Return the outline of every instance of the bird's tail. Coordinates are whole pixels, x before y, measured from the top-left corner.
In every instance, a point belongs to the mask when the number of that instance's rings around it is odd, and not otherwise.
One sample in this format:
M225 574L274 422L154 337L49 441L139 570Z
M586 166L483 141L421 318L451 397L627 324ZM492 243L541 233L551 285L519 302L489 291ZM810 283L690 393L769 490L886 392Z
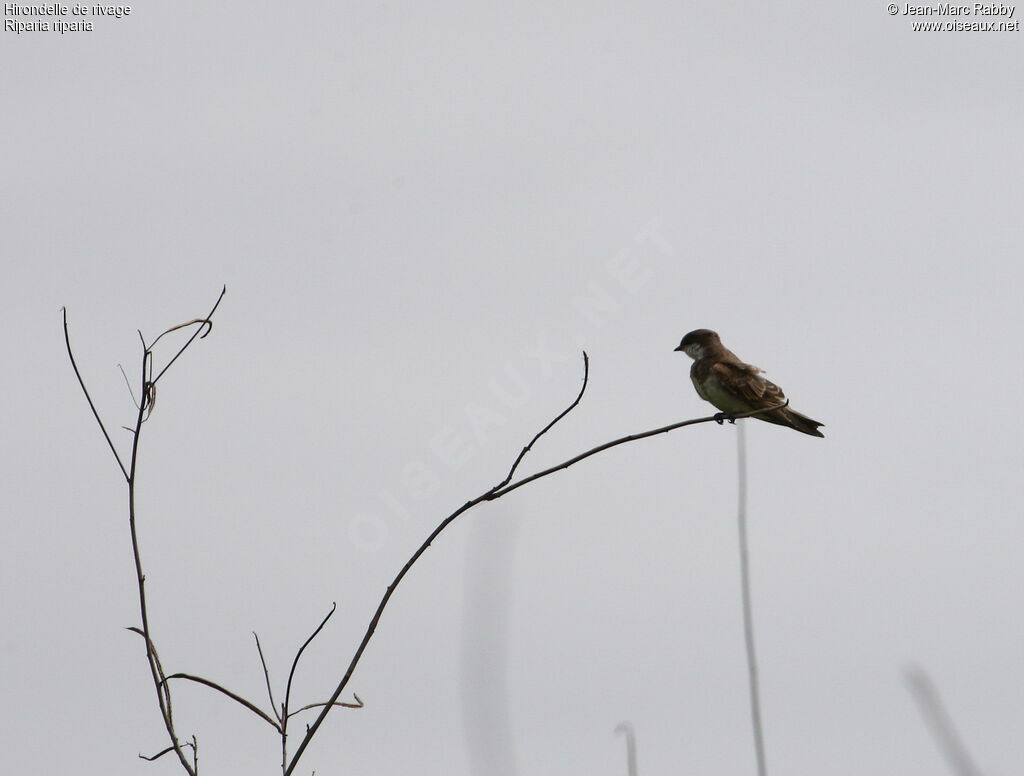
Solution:
M769 422L790 427L802 433L823 438L824 434L817 429L825 425L787 407L783 407L772 412L756 416Z

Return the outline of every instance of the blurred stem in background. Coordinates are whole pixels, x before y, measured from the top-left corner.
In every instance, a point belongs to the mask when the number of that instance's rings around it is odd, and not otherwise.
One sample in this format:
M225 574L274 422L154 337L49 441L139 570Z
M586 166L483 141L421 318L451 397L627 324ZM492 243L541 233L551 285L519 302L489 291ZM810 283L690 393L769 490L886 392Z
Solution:
M758 776L767 775L762 727L751 592L748 545L747 516L747 477L745 424L741 421L736 422L738 459L738 524L741 576L743 618L748 671L751 716L756 755Z

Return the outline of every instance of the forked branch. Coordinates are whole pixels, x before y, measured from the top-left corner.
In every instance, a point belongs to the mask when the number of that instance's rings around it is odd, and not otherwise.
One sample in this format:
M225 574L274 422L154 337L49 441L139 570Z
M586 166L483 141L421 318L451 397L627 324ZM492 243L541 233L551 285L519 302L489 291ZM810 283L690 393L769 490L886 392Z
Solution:
M198 748L196 740L182 744L175 730L170 688L152 638L136 521L135 496L137 466L142 425L152 412L155 400L155 386L159 380L200 334L205 337L212 326L212 318L227 291L225 286L207 316L168 329L149 345L139 331L142 348L139 382L140 394L134 427L130 428L132 439L130 457L126 465L111 439L81 375L71 347L66 307L63 311L63 325L65 342L70 362L92 412L128 486L129 524L138 590L141 624L140 628L130 628L142 636L145 642L147 659L163 722L171 744L168 748L148 759L155 759L170 751L174 752L185 771L192 776L196 776L198 769ZM166 333L197 323L201 324L168 362L155 378L151 378L154 346ZM191 763L184 751L185 747L192 747Z
M281 728L277 722L253 703L235 693L212 681L199 676L181 672L177 672L166 677L165 683L172 679L185 679L206 686L219 692L230 698L254 713L273 727L280 732Z
M290 776L309 743L330 711L334 707L349 681L377 627L384 611L396 589L412 567L446 528L461 515L483 502L495 500L528 483L567 468L600 452L622 444L669 432L682 427L711 422L722 422L722 414L679 422L648 431L626 436L598 446L557 465L508 485L520 463L538 440L579 405L587 387L589 378L589 359L584 351L584 368L583 383L579 393L571 404L535 435L519 454L503 481L461 506L442 521L413 554L386 589L345 672L328 701L307 732L284 772L284 776ZM783 407L785 403L768 408L724 416L733 421Z
M69 359L92 412L128 485L130 530L138 586L141 627L131 629L144 637L150 670L162 717L171 745L149 760L173 751L188 774L198 776L197 740L180 742L174 728L169 679L181 679L204 685L232 699L264 720L278 732L282 741L282 770L285 776L292 774L310 742L331 710L336 707L363 708L362 700L356 695L354 704L339 701L363 655L394 592L413 566L445 529L461 515L484 502L498 499L529 483L570 467L596 454L620 445L697 424L743 418L780 408L784 405L729 416L717 415L682 421L604 443L559 464L512 482L520 465L537 442L580 404L589 382L589 360L585 352L582 385L576 398L536 434L521 450L501 482L468 501L441 521L398 572L380 600L358 646L337 686L326 701L305 705L293 712L290 708L292 682L304 650L321 631L335 611L334 606L297 652L292 664L280 710L275 705L267 666L257 637L257 642L272 709L273 717L251 702L218 684L197 675L184 673L165 674L152 639L136 522L135 497L136 473L142 425L153 409L156 384L196 339L206 337L212 328L212 318L224 296L225 288L207 315L167 329L148 345L140 333L142 352L139 386L141 399L138 403L135 425L127 429L132 432L131 454L126 463L115 447L85 385L71 349L66 312L64 316L64 333ZM169 334L192 325L196 330L153 378L153 347ZM287 756L287 731L289 719L296 714L317 708L321 711L309 726L290 761ZM185 753L184 748L192 748L191 763Z
M70 342L66 308L62 308L64 336L69 359L77 379L91 410L126 481L129 479L129 474L117 450L112 441L89 393L86 387L74 357Z

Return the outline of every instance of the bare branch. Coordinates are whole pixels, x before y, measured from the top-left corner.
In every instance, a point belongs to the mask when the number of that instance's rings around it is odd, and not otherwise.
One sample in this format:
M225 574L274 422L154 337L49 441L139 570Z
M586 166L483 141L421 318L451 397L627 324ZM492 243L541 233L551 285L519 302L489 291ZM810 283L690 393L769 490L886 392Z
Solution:
M175 731L170 691L150 634L148 610L145 589L145 575L142 568L136 521L135 499L136 469L141 431L145 416L145 403L138 410L132 446L128 480L129 524L138 591L142 626L141 630L133 628L135 632L140 632L146 643L146 654L157 696L162 719L173 749L184 770L191 776L198 776L186 757ZM145 375L148 351L144 351L142 368L143 376ZM143 395L147 392L143 384Z
M175 750L175 746L171 746L166 748L158 753L152 756L146 756L140 753L138 756L141 759L149 761L154 761L158 759L164 755Z
M356 694L352 694L356 701L355 703L339 702L334 702L331 706L355 709L364 708L365 704ZM289 713L289 718L303 711L315 708L323 707L329 705L325 702L307 704L301 708Z
M282 715L286 720L289 715L288 711L290 700L290 694L293 678L298 664L303 652L311 642L321 631L336 610L336 602L332 602L332 608L329 613L325 616L319 625L299 649L294 659L289 675L286 689L286 693Z
M243 698L235 693L212 681L198 676L180 672L169 675L166 678L165 683L172 679L184 679L204 685L220 692L245 707L264 720L281 733L281 728L278 723L254 704Z
M159 684L163 687L164 697L164 701L167 706L169 715L171 711L171 700L169 690L166 686L166 678L159 655L153 642L141 628L131 626L126 629L133 632L143 637L148 643L148 652L152 657L156 673L159 679Z
M141 330L137 330L143 346L142 381L142 392L140 402L136 404L137 408L146 410L139 423L144 422L151 416L155 404L156 396L156 392L155 385L151 382L153 363L153 353L146 345Z
M156 384L147 380L143 385L144 395L144 407L146 411L143 421L148 420L152 413L155 407L156 395Z
M509 483L522 460L540 438L580 403L588 384L589 372L589 359L587 353L583 350L584 372L581 389L575 400L546 426L538 432L524 448L516 459L504 480L492 490L498 491Z
M784 403L776 406L734 415L718 415L683 421L660 428L621 438L594 448L563 463L508 485L493 487L461 506L447 517L434 529L401 569L386 590L342 678L320 713L311 725L284 772L284 776L291 775L310 741L346 687L378 625L383 613L396 589L412 567L446 528L462 514L483 502L497 499L528 483L568 467L602 451L619 445L664 433L687 426L710 422L722 422L723 418L732 420L751 416L783 407ZM578 400L556 418L555 423L578 404ZM512 473L525 453L521 453L512 469ZM585 370L590 366L585 358ZM553 423L547 426L543 431L549 430Z
M212 330L213 321L208 318L202 319L197 318L192 320L169 328L160 334L147 348L151 350L159 341L164 336L170 333L195 324L201 324L206 327L206 331L199 336L200 339L205 338ZM201 327L200 332L203 332Z
M683 421L641 433L629 435L600 445L560 464L524 478L512 484L488 493L486 500L495 500L528 483L569 467L598 453L616 446L672 431L682 427L711 422L721 423L723 419L736 420L772 411L788 405L788 401L771 407L737 414L727 414L721 413L711 416Z
M553 467L512 482L521 463L540 439L580 404L589 382L589 358L584 351L584 376L578 395L567 407L537 433L519 453L502 481L464 504L442 520L403 566L385 591L345 672L334 691L326 701L306 705L295 711L290 711L290 692L299 661L305 650L321 631L336 610L336 603L297 652L289 673L284 702L279 714L274 700L268 669L258 637L254 633L275 720L254 704L216 683L198 676L181 672L165 675L150 635L145 589L136 524L135 489L141 427L154 404L156 384L181 355L196 339L205 337L212 328L212 318L225 294L226 286L221 292L208 315L171 328L162 333L148 347L140 331L143 348L141 399L134 429L130 463L126 467L110 440L88 393L72 356L65 311L65 337L73 366L95 416L128 482L129 502L129 520L139 593L142 627L131 629L144 637L150 666L164 723L172 745L153 759L173 750L190 776L196 776L198 762L196 741L180 743L175 732L171 706L170 679L186 679L218 691L250 710L278 731L282 739L282 768L285 776L292 774L306 748L333 707L362 708L364 704L356 694L354 704L339 701L370 641L394 592L413 566L445 529L462 514L484 502L495 500L533 481L567 468L593 455L616 446L691 425L714 421L733 420L780 408L785 405L729 416L723 414L684 421L607 442ZM196 330L159 372L153 377L153 348L164 335L198 323ZM317 708L322 709L312 724L306 726L306 732L295 754L288 761L286 748L288 720L293 715ZM183 751L187 745L193 748L192 764L188 762Z
M196 738L193 734L191 742L186 742L183 746L190 747L193 751L193 765L196 771L198 771L197 763L198 755L198 747ZM170 746L152 756L146 756L138 753L138 758L148 761L154 761L166 754L175 750L175 746Z
M70 342L66 308L62 309L64 336L70 362L92 412L127 482L129 522L141 617L141 628L131 627L132 631L141 635L145 641L147 658L161 715L171 746L153 757L139 756L149 760L156 759L169 751L174 751L183 769L191 776L198 776L198 749L197 740L194 735L191 742L181 743L175 731L170 688L150 631L145 584L146 579L142 566L136 519L136 475L142 426L155 405L157 381L198 336L205 337L212 328L212 317L227 291L224 287L206 318L194 320L168 330L165 334L183 327L200 323L199 327L155 378L152 377L153 365L151 346L147 346L141 330L137 330L142 346L140 400L136 400L125 371L120 368L137 409L134 428L124 427L133 434L130 459L127 465L116 449L89 393L76 362ZM190 678L220 690L265 718L271 725L280 730L279 725L243 699L206 680L185 675L174 675L178 678ZM192 763L188 761L183 749L190 746L193 751Z
M66 309L62 307L63 319L63 328L68 355L75 374L96 420L126 480L130 479L129 474L107 431L86 387L74 357L70 343Z
M118 367L123 377L131 397L133 401L133 405L138 409L139 405L135 398L134 393L129 380L122 365L118 363Z
M171 366L192 343L205 330L201 325L192 335L169 362L164 367L150 382L155 385ZM206 334L202 334L204 338L212 328L212 324L211 320L215 312L222 300L226 292L226 285L225 285L215 304L205 319L197 319L197 321L202 321L209 324L209 328L206 328Z
M370 640L391 597L398 586L415 563L426 551L437 537L456 519L462 514L485 500L490 500L500 486L494 486L477 497L467 502L441 522L414 553L398 573L384 594L344 675L330 697L325 703L321 712L307 730L298 748L284 771L284 776L290 776L309 743L347 685ZM542 435L577 405L582 394L582 389L576 400L541 431L520 454L510 470L510 477L530 446ZM584 352L584 367L585 371L584 390L589 369L589 360Z
M265 678L266 686L272 710L279 723L282 723L282 718L277 709L276 703L273 696L269 673L265 659L263 654L258 636L254 630L253 635L255 639Z
M142 426L154 406L156 381L184 351L205 327L200 327L164 368L156 378L152 378L152 354L140 330L139 335L142 346L141 385L141 400L138 404L129 464L127 470L118 456L118 461L126 477L128 488L129 525L139 599L142 627L130 629L143 636L146 644L146 653L162 719L173 750L184 770L191 776L197 776L198 755L194 737L192 744L180 742L175 730L170 688L151 635L145 585L146 579L142 565L136 518L136 475ZM227 291L224 287L207 318L211 317ZM189 762L182 748L193 745L193 762ZM228 693L244 705L251 707L247 701ZM266 717L267 721L277 728L278 724ZM65 311L65 338L68 339ZM75 371L81 381L80 373L75 365ZM71 357L70 342L67 349Z

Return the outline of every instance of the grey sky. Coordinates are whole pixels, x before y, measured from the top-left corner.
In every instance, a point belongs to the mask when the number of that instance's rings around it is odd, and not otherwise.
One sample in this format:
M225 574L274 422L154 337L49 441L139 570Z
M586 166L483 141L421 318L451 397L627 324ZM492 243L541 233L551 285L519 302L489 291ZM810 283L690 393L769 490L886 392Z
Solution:
M1017 773L1024 758L1020 543L1021 331L1023 33L917 32L880 2L838 7L726 3L324 3L141 3L123 20L97 20L93 33L4 33L2 190L6 388L0 697L0 769L5 773L170 774L175 767L135 759L165 746L139 638L123 629L138 622L123 486L63 354L59 307L66 304L76 353L101 412L124 446L133 408L116 364L137 371L138 337L204 314L227 283L215 328L162 382L141 458L139 520L155 637L168 669L201 673L261 702L265 695L251 631L258 630L279 687L295 650L335 600L339 611L305 658L296 688L303 703L322 699L336 683L388 582L439 519L502 478L521 446L577 393L584 347L593 361L587 398L523 463L529 473L611 438L710 412L688 383L689 358L672 351L685 331L705 326L785 388L795 407L826 424L824 441L765 424L749 425L751 553L769 767L773 773L891 776L944 770L900 674L910 662L927 668L980 767L989 775ZM736 554L735 429L708 424L616 449L466 515L430 550L399 590L351 684L367 708L334 713L302 761L304 774L625 774L621 720L636 726L641 773L752 773ZM199 687L177 687L178 731L199 734L204 774L277 773L278 743L268 725Z

